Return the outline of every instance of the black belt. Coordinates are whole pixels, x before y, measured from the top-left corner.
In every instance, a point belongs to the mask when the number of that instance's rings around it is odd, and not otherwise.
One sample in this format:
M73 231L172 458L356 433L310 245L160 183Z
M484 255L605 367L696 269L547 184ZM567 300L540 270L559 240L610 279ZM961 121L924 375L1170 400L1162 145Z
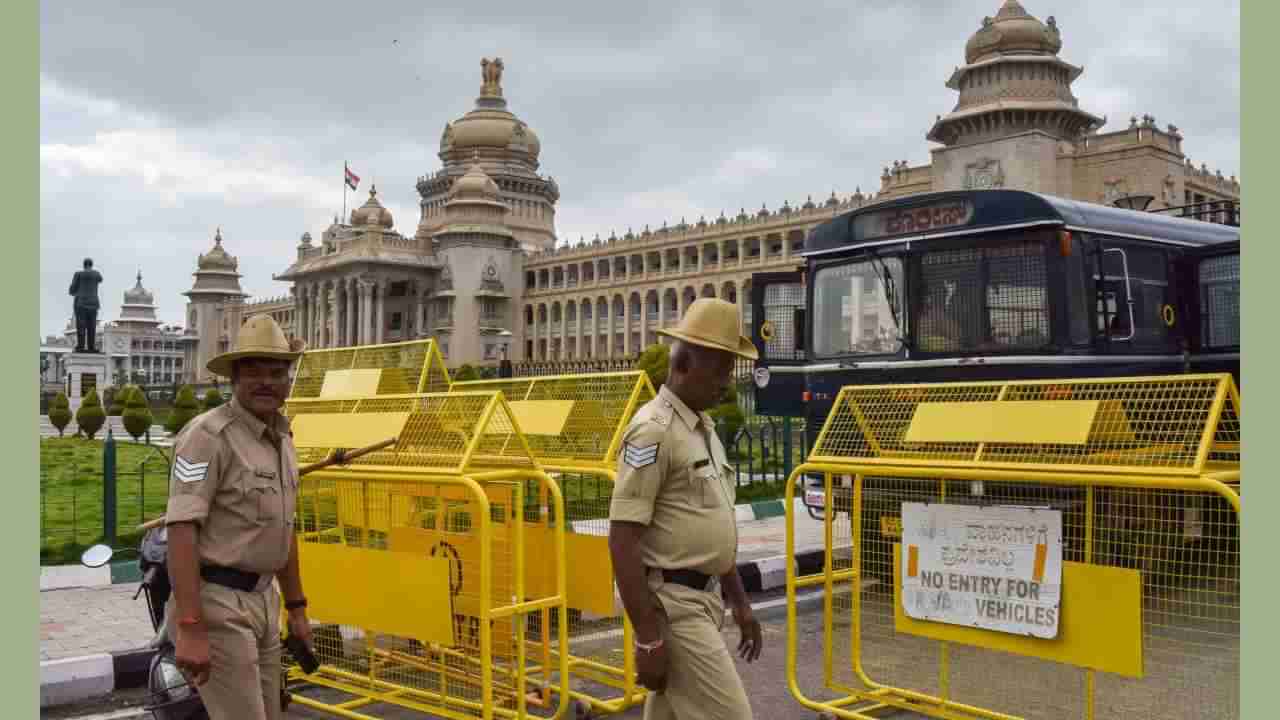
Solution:
M200 572L201 578L206 581L244 592L251 592L255 591L262 576L257 573L252 573L228 567L211 565L202 565Z
M686 569L672 570L663 568L662 573L664 581L682 585L697 590L703 591L707 590L710 582L714 576L694 570Z

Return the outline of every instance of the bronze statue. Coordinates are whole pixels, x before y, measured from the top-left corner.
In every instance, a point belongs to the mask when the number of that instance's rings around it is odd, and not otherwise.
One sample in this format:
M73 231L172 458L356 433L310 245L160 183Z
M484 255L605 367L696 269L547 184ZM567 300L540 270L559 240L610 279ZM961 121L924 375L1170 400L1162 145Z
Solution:
M83 264L83 270L76 272L71 283L69 292L74 298L73 307L75 315L77 338L76 352L96 353L96 318L100 304L98 294L98 289L103 280L102 275L94 269L92 259L86 258Z

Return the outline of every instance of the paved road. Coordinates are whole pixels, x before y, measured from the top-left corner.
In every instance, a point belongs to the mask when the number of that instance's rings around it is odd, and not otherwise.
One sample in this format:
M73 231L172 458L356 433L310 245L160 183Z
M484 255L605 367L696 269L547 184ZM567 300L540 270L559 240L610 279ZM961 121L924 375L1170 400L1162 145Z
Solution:
M777 591L752 600L761 608L756 611L764 627L765 649L760 659L751 664L738 660L738 667L748 691L756 720L772 720L813 719L817 714L800 706L789 693L784 680L786 611ZM118 707L123 702L141 702L140 695L134 694L117 698L115 707L103 703L42 714L50 720L144 720L145 714ZM799 653L807 657L821 657L821 602L808 601L802 604ZM387 720L427 720L436 717L385 704L364 707L359 712ZM332 720L333 715L307 708L295 703L287 713L288 720ZM802 669L801 683L814 689L821 684L821 663L812 663ZM726 623L725 641L732 647L737 646L737 630L731 621ZM610 717L620 720L637 720L643 717L643 708L634 708L625 713ZM318 699L337 697L333 692L322 689L311 689L305 693ZM899 713L881 716L887 720L909 720L920 716L910 713Z

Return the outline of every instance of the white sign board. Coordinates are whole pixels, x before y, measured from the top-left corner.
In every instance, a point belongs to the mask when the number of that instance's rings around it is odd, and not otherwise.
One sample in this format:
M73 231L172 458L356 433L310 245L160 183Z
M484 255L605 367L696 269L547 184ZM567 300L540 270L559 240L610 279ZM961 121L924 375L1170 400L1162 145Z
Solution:
M1057 637L1060 615L1062 564L1062 511L1044 508L906 503L902 504L901 593L904 613L911 618L1049 639Z

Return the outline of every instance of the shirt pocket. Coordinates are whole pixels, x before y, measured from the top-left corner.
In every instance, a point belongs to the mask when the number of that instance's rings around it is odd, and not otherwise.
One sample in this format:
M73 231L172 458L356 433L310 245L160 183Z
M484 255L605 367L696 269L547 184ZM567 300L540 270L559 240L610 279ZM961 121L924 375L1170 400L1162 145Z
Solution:
M691 501L695 506L703 508L712 508L719 507L722 503L722 493L720 471L718 464L708 459L703 459L691 464L688 475L690 481Z
M280 525L284 514L284 503L278 471L255 470L246 473L245 485L247 501L250 507L251 514L259 525L266 526Z

